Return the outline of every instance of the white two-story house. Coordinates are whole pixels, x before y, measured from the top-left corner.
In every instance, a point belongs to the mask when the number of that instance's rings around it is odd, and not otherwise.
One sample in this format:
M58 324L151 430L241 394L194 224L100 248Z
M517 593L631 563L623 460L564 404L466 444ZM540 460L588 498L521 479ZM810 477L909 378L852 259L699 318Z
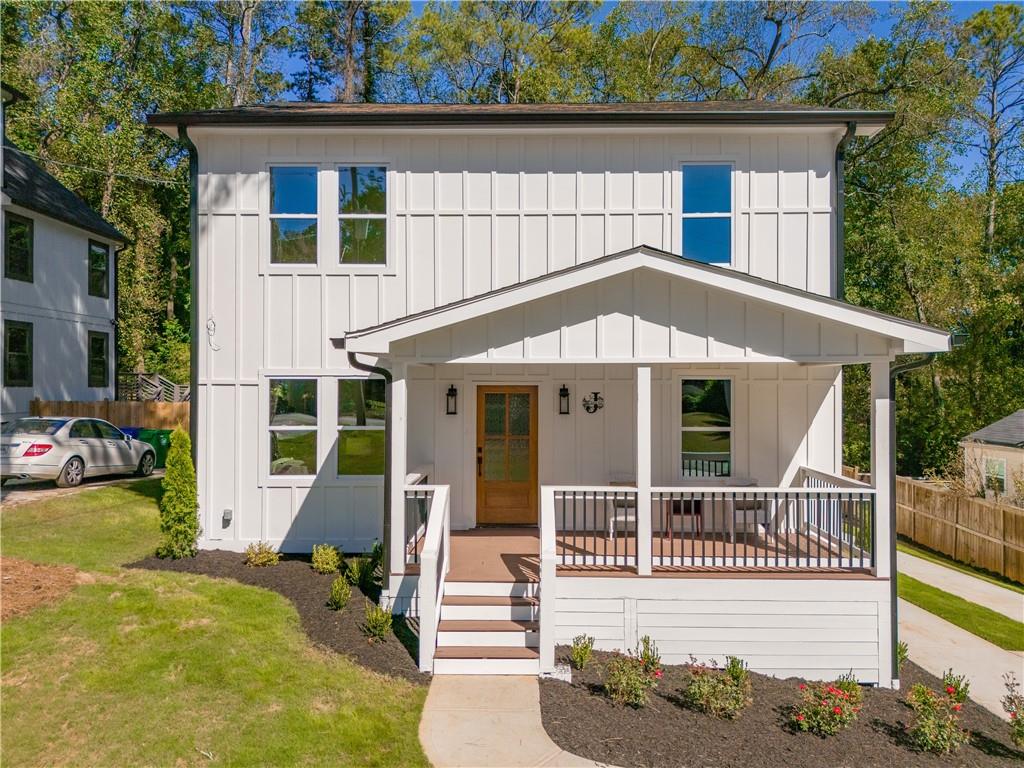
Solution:
M862 682L896 683L893 659L889 367L898 354L947 350L947 333L844 303L841 291L841 152L848 139L880 132L892 115L751 102L564 105L383 105L285 104L152 116L151 123L190 146L196 188L194 408L203 547L239 550L259 539L298 553L326 540L352 552L385 542L384 601L420 619L420 668L438 673L550 673L557 645L589 633L600 648L630 650L644 634L656 640L667 663L738 655L762 673L826 678L852 669ZM871 365L873 487L841 477L842 366Z
M4 421L29 415L31 399L84 401L113 399L115 391L116 251L125 244L125 237L74 193L38 165L32 157L7 140L5 132L2 150L2 179L0 183L0 234L2 238L2 270L0 293L2 381L0 388L0 418ZM16 90L5 84L2 89L3 108L22 97Z

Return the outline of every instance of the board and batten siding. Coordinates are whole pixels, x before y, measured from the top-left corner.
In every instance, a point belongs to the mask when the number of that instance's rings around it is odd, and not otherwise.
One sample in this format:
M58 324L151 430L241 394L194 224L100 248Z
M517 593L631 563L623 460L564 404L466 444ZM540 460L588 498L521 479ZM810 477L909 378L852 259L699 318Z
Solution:
M556 580L555 643L569 645L578 634L594 636L596 649L623 652L635 649L640 637L649 636L657 645L665 664L688 663L692 655L698 662L723 664L729 654L743 659L754 671L782 678L793 676L830 680L851 670L860 682L889 684L890 605L887 580L844 580L786 579L782 590L779 580L723 578L611 578L589 579L561 574Z

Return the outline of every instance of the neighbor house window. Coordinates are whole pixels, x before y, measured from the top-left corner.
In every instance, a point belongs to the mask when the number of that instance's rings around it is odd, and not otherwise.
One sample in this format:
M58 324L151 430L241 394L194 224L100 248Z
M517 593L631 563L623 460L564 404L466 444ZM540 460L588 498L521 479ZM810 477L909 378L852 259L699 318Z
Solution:
M104 298L109 298L109 246L96 241L90 240L88 254L88 295Z
M109 364L108 360L109 346L109 333L89 331L88 336L88 387L107 387L109 383Z
M727 164L683 164L682 169L682 255L686 258L712 264L730 264L732 251L732 166Z
M994 459L990 458L985 460L985 485L986 489L995 491L1000 494L1005 493L1006 485L1006 460L999 458Z
M731 381L722 379L683 379L681 390L681 477L714 477L731 475L731 440L732 434L731 411Z
M277 166L270 168L270 215L271 239L270 248L271 264L315 264L317 260L317 167Z
M340 260L341 264L384 265L387 260L387 209L386 168L382 166L353 165L338 167L339 198Z
M3 324L4 332L4 364L3 376L4 386L15 387L29 387L33 385L33 327L31 323L9 320L5 320Z
M385 414L386 392L384 379L340 379L338 385L338 475L383 475L384 471L386 447L385 440Z
M5 216L5 242L4 277L12 279L29 282L33 282L33 252L34 224L33 220L8 212Z
M271 379L269 389L270 475L315 475L317 466L317 381L313 379Z

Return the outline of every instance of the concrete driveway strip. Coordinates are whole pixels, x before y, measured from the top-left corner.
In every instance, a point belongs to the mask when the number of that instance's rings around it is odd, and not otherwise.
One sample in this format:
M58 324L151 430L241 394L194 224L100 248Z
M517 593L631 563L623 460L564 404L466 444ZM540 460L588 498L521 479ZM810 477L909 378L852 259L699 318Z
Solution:
M513 676L439 675L432 679L419 728L419 737L427 757L436 768L524 768L528 767L575 768L605 766L564 751L551 740L544 729L541 718L538 681L536 677Z
M1024 653L1004 650L904 600L899 600L899 638L907 643L911 660L929 672L939 677L951 667L956 674L965 674L970 683L969 697L998 716L1006 718L999 701L1005 693L1002 677L1007 672L1015 672L1018 681L1024 681Z
M897 555L898 571L930 585L1003 614L1017 621L1024 622L1024 596L1020 593L974 577L957 570L943 566L900 551Z

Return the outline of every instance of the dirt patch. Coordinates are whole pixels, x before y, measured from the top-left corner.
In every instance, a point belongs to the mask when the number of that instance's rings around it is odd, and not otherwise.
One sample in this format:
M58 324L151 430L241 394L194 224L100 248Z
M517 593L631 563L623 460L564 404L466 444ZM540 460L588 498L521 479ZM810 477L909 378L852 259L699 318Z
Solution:
M327 607L326 602L335 574L319 574L312 570L308 557L284 556L277 566L254 568L246 566L243 554L214 550L202 550L195 557L178 560L165 560L153 557L125 566L131 568L142 568L196 574L219 578L229 578L244 584L261 587L277 592L290 600L298 611L303 629L314 643L349 657L355 662L376 672L403 678L421 685L429 683L429 677L418 670L416 659L416 637L402 617L394 616L395 635L383 643L369 643L359 628L364 619L365 598L358 588L353 587L350 602L344 611L336 612ZM376 600L377 595L369 595L370 600Z
M611 655L595 652L596 661L582 672L573 669L573 683L542 679L540 696L544 727L559 747L584 757L629 768L677 767L682 768L755 768L763 766L783 766L787 768L923 766L1020 766L1024 753L1014 749L1006 723L974 702L965 706L961 723L972 732L972 741L956 755L944 757L914 752L905 735L913 713L903 701L910 686L918 681L940 691L942 682L910 663L902 676L903 691L867 688L860 718L848 729L828 739L789 730L787 723L791 706L800 700L797 679L780 680L752 673L754 704L733 721L719 720L684 708L679 695L690 677L684 666L668 666L648 706L638 711L615 704L603 695L601 666ZM558 648L559 660L567 664L567 648Z
M88 580L80 579L74 567L41 565L18 559L17 558L0 558L0 620L6 620L12 616L24 613L42 604L51 603L61 599L79 583L84 583Z

